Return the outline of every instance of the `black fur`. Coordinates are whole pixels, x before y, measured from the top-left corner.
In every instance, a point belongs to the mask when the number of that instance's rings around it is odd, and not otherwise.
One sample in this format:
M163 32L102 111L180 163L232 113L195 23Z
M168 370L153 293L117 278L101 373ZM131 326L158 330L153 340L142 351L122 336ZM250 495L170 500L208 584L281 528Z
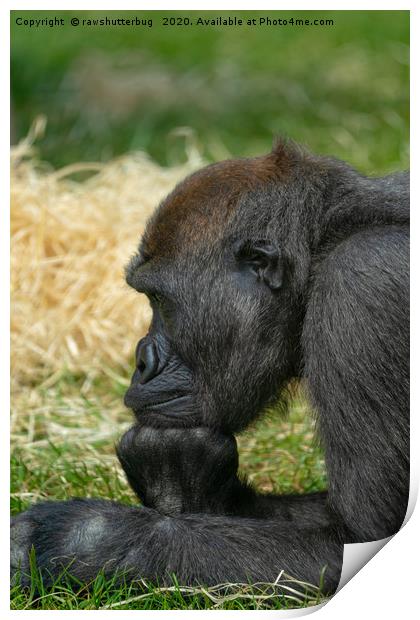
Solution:
M87 582L103 567L109 573L126 570L130 576L168 580L172 571L182 583L274 580L282 569L294 577L317 584L326 566L324 590L332 593L339 582L343 543L380 539L396 532L404 520L409 489L408 326L409 265L408 260L409 195L407 174L367 179L342 162L310 155L293 145L281 143L267 157L218 163L191 176L162 203L149 224L139 251L127 269L127 282L150 297L154 316L148 336L138 345L136 370L125 403L134 410L138 422L123 438L117 452L129 481L145 507L129 507L99 500L77 500L37 505L13 520L12 571L19 565L27 571L27 552L34 544L40 568L53 574L71 560L73 574ZM325 450L329 484L328 493L291 497L260 496L237 475L237 446L232 434L241 430L278 399L283 388L293 376L305 381L317 418L320 438Z

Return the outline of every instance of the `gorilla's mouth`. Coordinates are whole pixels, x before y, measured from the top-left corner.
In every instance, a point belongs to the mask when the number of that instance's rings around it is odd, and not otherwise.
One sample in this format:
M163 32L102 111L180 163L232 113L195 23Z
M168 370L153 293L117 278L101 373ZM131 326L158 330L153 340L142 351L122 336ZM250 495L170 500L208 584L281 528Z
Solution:
M156 409L163 408L167 405L177 403L187 402L189 398L187 395L177 395L164 400L157 401L153 402L148 402L145 406L144 404L143 410Z
M127 391L124 398L124 404L129 408L133 410L136 416L153 413L157 413L168 416L187 416L194 413L193 400L191 394L179 393L174 393L159 397L156 395L145 394L146 391L142 385L134 384Z
M156 339L149 335L138 343L136 351L136 367L129 387L124 398L124 404L134 412L138 420L147 415L148 421L153 415L157 420L159 416L170 418L184 418L196 415L198 410L195 397L192 388L193 383L191 373L181 361L173 355L169 358L162 359L162 353L156 343Z

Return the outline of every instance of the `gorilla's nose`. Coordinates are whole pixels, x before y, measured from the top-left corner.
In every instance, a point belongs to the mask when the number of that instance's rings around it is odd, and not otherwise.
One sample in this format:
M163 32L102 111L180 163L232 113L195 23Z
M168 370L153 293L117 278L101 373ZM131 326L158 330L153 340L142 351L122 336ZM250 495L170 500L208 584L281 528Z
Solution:
M136 357L136 365L140 375L140 383L144 384L150 380L156 375L159 363L159 358L155 344L149 340L142 340L137 344Z

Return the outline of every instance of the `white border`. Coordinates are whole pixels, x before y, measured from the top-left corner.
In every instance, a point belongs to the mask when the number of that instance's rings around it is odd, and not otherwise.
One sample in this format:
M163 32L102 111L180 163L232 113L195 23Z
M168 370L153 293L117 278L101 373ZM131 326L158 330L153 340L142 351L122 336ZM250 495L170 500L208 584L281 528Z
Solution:
M418 582L420 514L418 509L398 535L372 560L319 613L321 618L342 619L351 618L357 613L365 617L413 617L418 610L417 592ZM298 11L311 10L411 10L411 64L412 68L411 109L418 110L418 77L413 75L418 67L418 60L420 24L419 14L413 2L383 2L354 0L337 6L337 2L325 1L319 3L309 2L276 3L272 1L257 3L232 1L228 3L215 0L211 3L173 2L136 2L128 0L118 5L114 2L102 1L81 2L77 0L71 3L64 2L58 7L56 1L42 1L35 3L24 1L6 2L0 8L0 37L4 43L1 61L3 84L9 83L9 10L16 10L138 10L294 10ZM32 612L23 611L11 612L9 608L8 532L9 496L9 425L8 421L9 397L9 312L6 293L0 307L2 336L1 343L1 375L2 413L1 454L4 461L0 470L1 496L5 504L1 513L3 560L1 564L0 595L0 608L5 618L15 612L24 615ZM3 137L2 162L0 169L0 186L4 194L3 205L8 205L9 185L9 122L10 114L9 95L2 98L2 112L0 116L0 125ZM418 183L415 174L412 183L412 203L413 231L412 267L413 281L411 291L412 323L420 303L420 294L416 287L415 275L420 264L420 257L417 242L419 216L416 206L418 194ZM411 460L412 474L411 499L417 496L419 463L417 410L420 400L420 381L412 385L412 443ZM7 223L8 209L3 207L0 228L0 267L2 291L9 290L9 228ZM416 352L420 343L419 329L415 324L412 330L412 373L415 378L419 366ZM418 156L413 136L420 136L418 116L415 112L412 119L412 167L417 171ZM304 615L304 609L295 611L245 612L253 615L269 613L278 614L282 617ZM153 615L170 613L202 615L206 611L153 611ZM129 615L130 611L104 611L92 613ZM71 615L79 615L82 611L65 611ZM219 615L237 613L219 611ZM37 611L42 617L49 612Z

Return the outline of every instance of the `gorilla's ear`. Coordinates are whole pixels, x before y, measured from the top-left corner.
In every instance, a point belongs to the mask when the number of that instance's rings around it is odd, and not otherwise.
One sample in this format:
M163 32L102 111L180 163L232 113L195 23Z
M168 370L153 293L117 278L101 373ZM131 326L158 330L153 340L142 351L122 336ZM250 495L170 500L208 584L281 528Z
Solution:
M271 290L276 291L280 289L283 283L283 262L281 257L281 253L271 242L264 240L241 240L235 242L234 247L235 258L240 269L252 273L259 279L263 281Z

